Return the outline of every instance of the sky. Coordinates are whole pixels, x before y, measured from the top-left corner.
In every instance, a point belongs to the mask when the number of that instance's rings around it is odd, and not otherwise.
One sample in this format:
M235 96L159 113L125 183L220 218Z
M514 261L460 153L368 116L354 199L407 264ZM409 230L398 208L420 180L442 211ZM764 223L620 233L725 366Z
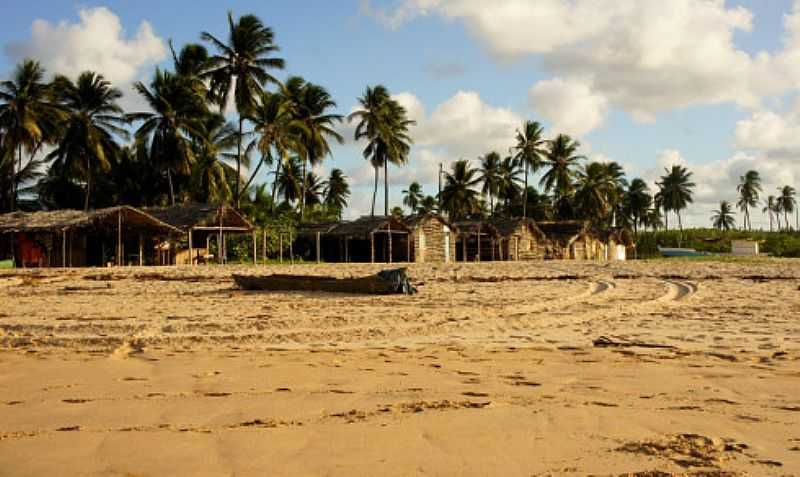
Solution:
M410 130L414 142L407 166L389 168L390 206L401 205L401 190L418 180L427 194L436 194L438 167L462 158L474 161L492 150L507 154L516 130L528 119L544 123L548 137L567 132L582 143L581 152L591 160L623 163L630 177L643 177L653 185L665 168L677 163L689 168L697 185L695 202L686 213L685 224L706 225L721 200L735 201L738 178L751 168L760 171L764 182L763 199L784 184L800 188L800 0L493 0L323 0L254 2L140 1L76 2L65 0L29 0L4 4L0 32L0 75L7 76L22 58L37 58L50 72L75 76L87 68L102 73L126 94L122 103L128 111L145 108L130 87L136 81L148 81L156 66L170 67L168 40L177 46L198 41L203 30L224 38L227 27L226 14L255 14L273 29L287 67L275 76L299 75L327 88L336 101L339 114L349 114L367 85L384 84L418 124ZM349 141L336 147L317 172L324 175L339 167L350 178L353 191L347 217L369 213L373 172L352 139L353 125L343 123L339 128ZM768 219L759 211L752 220L754 226L768 228ZM382 190L376 208L383 210Z

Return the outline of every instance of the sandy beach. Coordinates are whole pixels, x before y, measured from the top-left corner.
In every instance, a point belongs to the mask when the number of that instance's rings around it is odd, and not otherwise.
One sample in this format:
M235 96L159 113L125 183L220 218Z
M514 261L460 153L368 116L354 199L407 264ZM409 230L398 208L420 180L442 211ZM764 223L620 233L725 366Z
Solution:
M800 260L757 260L738 262L553 262L411 265L409 271L420 290L419 295L382 297L309 293L246 292L236 289L231 274L290 273L359 277L382 269L378 265L140 268L8 271L0 273L0 475L653 475L800 475Z

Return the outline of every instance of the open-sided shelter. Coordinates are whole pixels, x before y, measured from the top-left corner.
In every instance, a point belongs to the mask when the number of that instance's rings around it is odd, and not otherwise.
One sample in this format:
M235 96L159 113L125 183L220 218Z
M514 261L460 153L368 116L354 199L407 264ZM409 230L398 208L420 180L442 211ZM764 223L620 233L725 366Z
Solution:
M498 242L499 234L496 228L491 223L480 221L462 221L455 224L458 232L456 251L456 257L458 261L490 261L497 260L499 256Z
M339 257L339 261L350 262L405 262L409 261L410 251L409 228L399 219L393 216L363 216L358 219L341 223L330 230L326 235L339 240L341 244L343 254Z
M447 263L455 261L456 251L456 230L443 216L433 213L426 213L413 215L405 218L404 222L409 228L411 232L411 240L410 261L420 263L442 262Z
M342 224L342 222L320 222L318 223L306 223L300 224L297 228L296 240L294 240L294 251L300 256L306 260L316 260L318 263L322 261L331 262L345 262L344 240L342 237L329 235L335 228Z
M499 218L492 221L492 225L497 229L499 236L498 240L499 248L499 260L506 260L515 261L526 260L538 260L544 258L544 250L545 238L544 233L540 230L532 219L520 218Z
M57 267L123 265L149 265L158 264L156 245L179 234L179 229L141 210L127 205L90 211L67 210L8 213L0 216L0 234L13 245L16 265L20 267Z
M231 207L192 203L165 207L143 209L148 213L162 221L180 230L189 243L187 248L179 248L165 255L164 259L170 263L179 264L194 264L215 261L223 264L227 258L226 236L230 234L253 234L253 258L257 257L255 229L242 213ZM217 255L212 254L212 243L216 244Z
M586 260L605 259L605 243L590 229L588 221L573 220L572 221L538 222L537 225L546 237L545 259Z

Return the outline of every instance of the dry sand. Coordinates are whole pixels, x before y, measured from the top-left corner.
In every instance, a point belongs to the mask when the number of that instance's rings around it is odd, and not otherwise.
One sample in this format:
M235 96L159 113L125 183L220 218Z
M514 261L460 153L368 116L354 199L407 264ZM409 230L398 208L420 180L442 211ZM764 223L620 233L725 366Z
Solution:
M231 273L296 273L358 276L379 270L378 266L217 267L6 272L0 275L0 475L711 475L800 475L800 261L775 260L737 263L635 262L609 264L557 262L411 266L410 273L421 286L418 296L374 297L302 293L259 293L236 290ZM666 348L593 346L602 335L616 342L638 342L670 346Z

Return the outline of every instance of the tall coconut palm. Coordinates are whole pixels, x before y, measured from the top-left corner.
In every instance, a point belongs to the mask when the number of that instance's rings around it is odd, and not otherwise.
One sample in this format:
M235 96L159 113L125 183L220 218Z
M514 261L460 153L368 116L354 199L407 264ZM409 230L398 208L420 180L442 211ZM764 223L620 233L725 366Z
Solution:
M773 216L777 209L777 205L775 196L769 195L765 201L765 206L761 211L768 214L770 227L770 232L774 231L773 230ZM777 227L780 228L780 223Z
M305 203L312 206L321 204L323 199L324 189L324 183L314 171L308 171L305 177L306 177L304 187L302 193L305 193Z
M416 214L419 204L423 197L422 186L417 182L412 182L407 189L402 191L403 197L403 204L410 209L412 214Z
M299 201L303 193L302 159L297 156L291 156L286 162L278 178L278 186L279 194L283 196L285 201L291 204Z
M482 186L481 192L489 197L489 213L493 216L495 211L494 202L494 198L500 190L502 185L503 179L501 175L501 167L502 161L501 157L498 153L493 151L480 158L480 179Z
M649 192L649 188L646 182L640 178L635 178L630 183L623 197L624 209L626 213L630 216L634 229L634 233L638 235L638 229L639 225L644 225L647 214L652 204L653 199Z
M192 167L191 182L191 189L194 200L205 203L226 203L231 197L232 193L229 186L227 178L232 170L226 161L230 156L229 152L235 147L238 140L235 127L226 121L222 115L216 114L209 114L200 125L201 136L195 146L195 155L196 161Z
M475 189L480 183L480 178L476 169L472 168L467 160L458 160L452 164L452 172L445 172L445 183L442 193L442 208L447 212L450 219L454 221L463 219L472 214L476 213L480 210L479 199L479 192Z
M209 55L207 50L204 46L197 44L186 44L180 51L176 53L170 40L169 44L173 59L173 63L175 75L181 78L188 83L188 87L204 100L209 97L208 82L204 79L204 75L209 65Z
M37 61L25 60L16 67L10 80L0 82L0 130L4 131L2 138L5 148L16 154L16 163L12 161L10 165L10 175L12 182L10 209L15 211L19 186L19 175L15 172L23 169L23 152L27 153L31 161L44 143L55 139L58 131L57 123L64 117L52 100L52 88L44 82L45 71Z
M406 163L410 148L411 140L408 132L410 127L416 123L408 119L406 110L396 101L391 98L387 89L381 85L373 87L367 87L364 93L358 100L360 108L348 116L348 121L358 120L354 136L355 140L368 142L363 152L363 157L369 161L375 172L375 182L371 210L370 214L374 216L378 180L380 167L384 168L385 208L385 215L388 215L389 208L388 199L388 164L392 163L398 165Z
M743 226L751 231L752 227L750 218L749 209L757 206L759 198L759 193L762 191L760 174L754 170L750 170L740 177L740 182L737 186L737 191L739 194L737 205L744 214Z
M713 226L722 231L728 231L735 227L735 220L733 216L733 208L728 201L721 201L720 204L719 209L713 211L713 214L711 218Z
M430 195L426 195L420 202L418 208L418 212L422 214L430 213L434 213L438 211L438 200L434 197Z
M324 193L324 201L325 205L337 211L337 215L341 219L343 210L347 207L347 201L350 195L350 190L347 178L341 169L336 168L331 171L330 178L325 182Z
M247 146L247 150L256 149L260 152L260 161L247 182L245 191L254 179L262 164L276 163L272 187L272 206L274 214L277 190L277 179L280 175L282 165L288 160L290 153L305 155L302 138L310 132L303 122L295 117L292 106L285 94L263 92L259 100L247 118L253 126L253 130L247 135L253 137L252 142ZM273 150L276 155L273 159Z
M115 137L127 139L128 133L123 127L126 122L123 111L118 102L122 95L121 91L113 87L102 75L88 71L80 74L75 82L63 76L58 76L54 81L55 95L60 105L68 113L56 149L47 157L62 164L63 170L80 174L85 185L84 210L89 210L93 176L95 172L108 172L111 167L111 162L120 150Z
M573 182L575 171L580 162L587 157L577 154L581 143L564 134L560 134L550 143L543 165L548 169L541 178L540 183L547 193L552 193L556 206L572 195L574 191Z
M268 72L272 70L283 69L285 64L284 59L272 56L280 49L275 43L272 29L264 25L259 18L253 15L244 15L235 22L231 12L228 12L228 41L224 42L208 32L203 32L200 37L217 49L217 54L208 59L208 68L203 75L210 80L210 91L223 113L232 90L234 96L234 103L239 116L238 125L239 139L237 149L236 165L235 206L239 206L241 190L241 180L243 124L247 115L251 112L267 83L280 84L278 80Z
M680 212L693 202L693 191L696 185L691 180L693 173L689 172L685 167L678 165L673 165L671 169L665 169L666 175L662 176L659 185L661 189L664 211L673 211L676 213L680 230L682 231L682 224Z
M523 126L522 130L517 130L516 137L516 145L512 149L516 151L515 160L524 167L524 186L523 209L523 217L527 218L527 209L528 177L529 171L535 173L543 165L543 159L547 153L548 140L543 139L544 130L540 123L533 121L526 121Z
M776 201L779 209L784 215L784 220L785 230L790 230L789 214L793 213L797 204L795 197L795 189L792 187L787 185L778 188L779 194Z
M299 77L291 77L287 81L283 91L292 109L292 115L305 126L305 132L301 137L303 164L303 171L304 177L308 166L316 166L331 152L329 140L334 140L339 143L343 143L343 138L335 129L334 125L342 120L342 115L328 113L328 110L337 107L335 102L325 88L306 81ZM306 193L301 196L300 211L302 219L304 215Z
M164 172L168 182L170 203L175 204L175 191L173 178L174 174L190 174L195 157L189 136L202 137L202 120L208 113L204 103L199 100L186 83L174 74L157 69L149 87L140 82L134 83L134 88L146 101L151 111L134 113L127 115L129 122L142 122L135 133L136 147L149 151L151 163Z

